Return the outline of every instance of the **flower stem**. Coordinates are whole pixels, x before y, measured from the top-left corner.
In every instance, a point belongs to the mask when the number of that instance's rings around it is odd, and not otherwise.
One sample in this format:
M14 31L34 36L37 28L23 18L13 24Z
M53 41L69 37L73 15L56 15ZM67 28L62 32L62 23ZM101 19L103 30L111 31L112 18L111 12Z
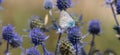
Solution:
M5 51L5 55L7 55L9 51L9 39L7 42L6 50Z
M90 49L88 55L92 55L94 49L95 41L94 43L95 37L94 33L93 35L92 33L92 40L90 45Z
M58 51L58 49L61 37L62 33L59 33L59 35L56 46L55 55L57 55Z
M113 6L113 3L110 4L113 15L117 26L119 26L119 23L116 16Z
M78 48L77 43L77 39L75 39L76 45L76 55L78 55Z
M45 48L45 44L43 42L41 45L43 49L44 55L48 55L47 49Z

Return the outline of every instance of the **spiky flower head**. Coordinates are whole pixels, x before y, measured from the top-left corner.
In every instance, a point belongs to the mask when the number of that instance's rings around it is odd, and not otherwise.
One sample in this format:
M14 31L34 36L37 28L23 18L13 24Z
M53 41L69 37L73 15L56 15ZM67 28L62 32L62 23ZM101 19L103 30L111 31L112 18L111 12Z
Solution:
M22 45L22 39L16 32L14 35L14 38L9 42L12 47L15 48L16 48Z
M34 47L32 47L26 50L26 55L40 55L40 52Z
M47 39L49 38L40 30L42 29L37 28L33 28L29 33L29 35L31 39L32 42L35 46L41 44L42 43Z
M77 41L78 43L81 36L80 29L80 28L76 26L75 27L69 28L67 29L67 33L68 39L74 46L76 43Z
M52 9L53 7L53 0L44 0L44 8L48 10Z
M117 0L116 3L116 8L117 14L120 14L120 0Z
M44 21L38 16L31 16L30 20L29 21L29 25L31 29L36 28L42 28L44 25Z
M8 41L13 39L14 37L14 27L13 26L9 24L9 25L4 26L2 29L2 35L3 39Z
M89 22L88 29L89 33L94 34L96 35L100 33L101 31L100 21L98 20L92 20Z
M71 5L72 1L70 0L57 0L57 6L59 10L65 10L71 7Z
M70 42L67 41L69 40L61 40L59 47L59 52L60 50L61 55L74 55L75 54L75 50L73 46Z

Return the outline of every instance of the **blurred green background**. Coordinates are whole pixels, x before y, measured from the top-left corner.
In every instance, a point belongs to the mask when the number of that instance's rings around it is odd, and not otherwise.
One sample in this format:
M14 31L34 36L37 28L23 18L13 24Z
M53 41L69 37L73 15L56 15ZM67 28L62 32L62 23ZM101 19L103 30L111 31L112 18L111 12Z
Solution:
M92 19L99 19L101 23L102 27L102 31L100 36L97 37L95 41L96 49L100 49L102 53L103 52L107 49L111 49L115 51L118 54L116 55L120 55L120 41L118 41L115 35L116 35L114 30L112 29L115 24L112 13L110 7L106 6L104 0L75 0L73 1L76 5L69 9L67 10L72 13L79 14L77 15L83 14L83 19L85 23L82 30L81 30L84 35L86 33L88 24L87 23ZM28 33L23 32L23 29L27 29L28 27L28 21L30 17L30 16L34 15L38 15L42 17L43 19L46 13L47 15L48 11L46 11L43 7L43 0L4 0L3 4L2 5L4 9L0 11L0 20L4 23L2 23L3 25L10 24L14 25L16 30L16 32L17 32L21 35L27 35ZM52 32L46 34L50 36L50 37L46 42L46 46L49 51L54 52L57 39L57 35L56 32L50 31ZM23 41L23 46L24 48L28 48L32 46L30 42L29 38L24 38ZM15 48L17 49L10 48L11 55L20 55L21 51L20 48ZM6 48L6 43L3 39L2 41L2 45L0 47L0 55L5 55L3 54ZM91 35L90 35L83 41L88 42L90 42L91 38ZM53 13L54 17L59 18L59 15L60 14L55 12ZM85 46L85 48L88 53L89 48L89 45ZM42 53L42 49L43 48L39 47L40 52ZM117 18L118 16L119 23L120 21L120 17L118 14ZM53 9L56 11L57 11L57 9ZM2 28L1 26L0 29ZM57 13L58 15L56 15Z

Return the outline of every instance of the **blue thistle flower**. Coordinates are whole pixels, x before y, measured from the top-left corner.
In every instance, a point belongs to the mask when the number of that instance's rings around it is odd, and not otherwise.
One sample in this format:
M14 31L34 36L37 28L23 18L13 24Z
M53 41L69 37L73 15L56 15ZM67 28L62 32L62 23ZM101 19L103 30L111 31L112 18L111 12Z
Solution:
M40 55L40 52L34 47L30 48L26 50L26 55Z
M73 26L75 27L69 28L67 29L67 33L68 39L72 44L76 50L76 55L81 54L82 55L86 55L86 54L83 48L83 44L81 43L80 42L81 35L80 30L81 29L77 26Z
M71 0L57 0L57 6L59 10L65 10L71 7L71 2L72 4Z
M44 0L44 8L48 10L52 9L53 7L53 0Z
M74 45L75 45L77 40L77 42L79 42L80 36L80 31L79 27L75 26L76 27L68 28L67 31L68 40ZM76 41L75 41L75 40L76 40Z
M116 8L117 14L120 14L120 0L117 0L116 3Z
M0 5L3 1L4 0L0 0Z
M95 35L99 34L101 30L100 23L98 20L91 20L89 23L88 28L89 26L88 32L89 30L89 33L93 34L97 34Z
M3 39L9 41L7 40L12 40L14 37L14 27L11 25L6 25L8 26L4 26L2 30L2 35Z
M40 30L42 29L37 28L33 28L29 33L30 37L32 42L35 46L40 44L45 41L48 37Z
M9 42L12 47L15 48L16 48L22 45L22 39L16 32L14 35L14 38Z
M14 30L14 27L13 26L9 24L9 25L3 27L2 31L2 35L3 39L7 41L7 47L5 53L6 54L10 53L9 52L8 49L9 51L9 44L14 48L15 48L21 45L22 41L22 40L19 36Z

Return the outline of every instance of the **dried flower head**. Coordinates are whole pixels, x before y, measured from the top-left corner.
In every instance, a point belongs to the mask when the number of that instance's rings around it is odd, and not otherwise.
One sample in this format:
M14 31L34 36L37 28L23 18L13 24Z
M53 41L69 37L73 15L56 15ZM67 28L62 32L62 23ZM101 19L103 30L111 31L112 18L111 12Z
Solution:
M65 10L71 7L71 5L72 1L70 0L57 0L57 6L59 10Z
M30 48L26 50L26 55L40 55L40 52L34 47Z
M44 21L38 16L31 16L30 20L29 21L29 25L31 29L36 28L42 28L44 25Z
M99 20L91 20L89 23L88 27L89 27L88 31L90 31L88 32L92 34L96 34L96 35L100 33L101 29Z
M73 46L70 42L67 41L69 40L61 40L59 47L59 52L60 50L61 55L74 55L75 54L75 50Z
M29 33L29 35L31 39L32 42L35 46L40 44L46 40L47 39L49 38L40 30L42 29L37 28L33 28Z

